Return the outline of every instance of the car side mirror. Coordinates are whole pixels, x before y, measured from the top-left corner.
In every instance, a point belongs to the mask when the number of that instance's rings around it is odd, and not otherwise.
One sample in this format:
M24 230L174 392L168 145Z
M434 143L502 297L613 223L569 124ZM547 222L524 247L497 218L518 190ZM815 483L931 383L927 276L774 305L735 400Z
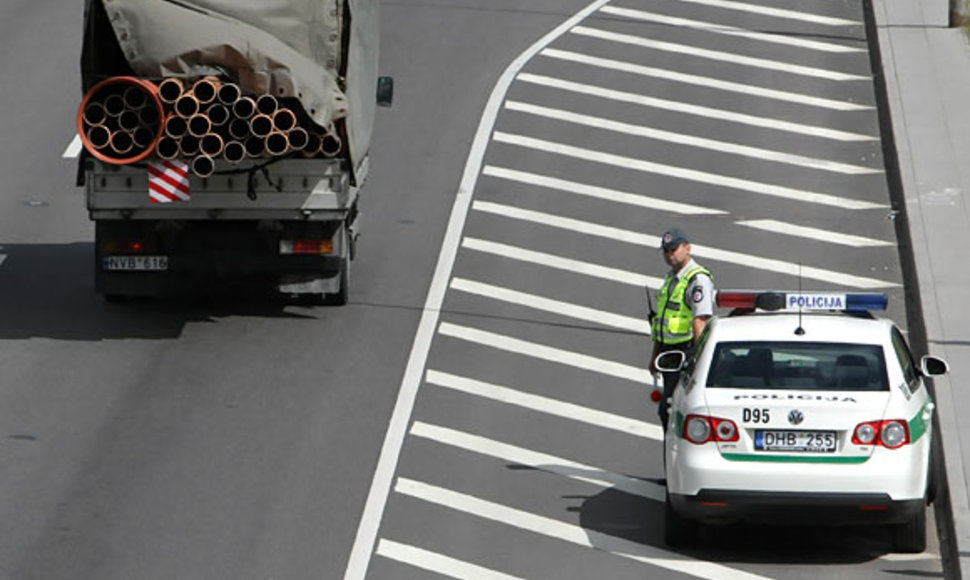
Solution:
M682 371L686 358L685 353L678 351L669 351L659 354L655 361L656 368L661 372L665 372L669 373Z
M920 365L923 376L933 376L946 374L949 370L948 364L944 359L930 355L926 355L921 358Z

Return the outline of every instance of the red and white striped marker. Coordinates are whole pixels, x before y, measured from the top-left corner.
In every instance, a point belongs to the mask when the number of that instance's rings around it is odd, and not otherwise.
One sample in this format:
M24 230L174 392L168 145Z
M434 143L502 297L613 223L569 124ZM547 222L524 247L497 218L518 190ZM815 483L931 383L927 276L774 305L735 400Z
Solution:
M148 164L149 178L149 195L153 203L168 203L178 201L186 201L190 199L190 191L189 168L188 164L180 161L166 161L152 162Z

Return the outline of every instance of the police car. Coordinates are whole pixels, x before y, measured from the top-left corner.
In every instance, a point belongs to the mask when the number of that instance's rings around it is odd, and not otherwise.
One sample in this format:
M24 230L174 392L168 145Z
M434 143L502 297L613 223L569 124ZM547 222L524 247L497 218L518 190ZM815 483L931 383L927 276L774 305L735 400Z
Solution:
M662 372L682 372L672 398L665 440L666 501L665 536L669 546L690 546L700 525L739 522L787 524L885 524L892 527L895 551L923 552L926 541L926 504L933 499L935 461L931 462L932 417L934 404L922 378L948 372L947 362L929 355L916 362L901 332L891 321L874 317L870 311L886 309L887 298L884 294L755 292L723 291L717 294L717 306L734 309L729 316L712 318L690 354L670 352L658 356L657 365Z

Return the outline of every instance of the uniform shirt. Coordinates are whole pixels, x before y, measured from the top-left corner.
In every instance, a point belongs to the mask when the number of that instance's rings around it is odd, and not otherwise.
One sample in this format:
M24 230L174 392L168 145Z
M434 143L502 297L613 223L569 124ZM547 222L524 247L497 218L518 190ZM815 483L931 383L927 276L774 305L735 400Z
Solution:
M714 312L714 285L711 277L703 273L698 273L689 284L686 290L684 299L691 309L695 318L702 316L713 316ZM679 280L679 275L696 264L692 258L676 273L671 272L669 275Z

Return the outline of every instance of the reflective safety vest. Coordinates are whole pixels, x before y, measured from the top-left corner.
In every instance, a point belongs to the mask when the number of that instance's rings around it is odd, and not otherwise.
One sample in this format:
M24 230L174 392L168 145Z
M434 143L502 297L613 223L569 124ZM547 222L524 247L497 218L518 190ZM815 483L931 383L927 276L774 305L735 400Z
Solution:
M685 304L685 295L688 287L695 276L702 273L708 275L713 280L713 276L710 271L695 263L692 267L688 268L671 288L674 278L670 276L666 277L663 284L657 293L658 297L658 313L651 322L651 331L654 341L667 345L687 343L693 339L693 312L689 305Z

